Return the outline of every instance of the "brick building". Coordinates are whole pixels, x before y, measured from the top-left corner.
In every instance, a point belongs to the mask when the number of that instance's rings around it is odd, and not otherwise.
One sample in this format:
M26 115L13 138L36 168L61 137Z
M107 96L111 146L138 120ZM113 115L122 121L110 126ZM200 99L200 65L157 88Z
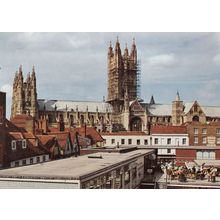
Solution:
M203 160L219 160L220 158L220 122L208 122L204 123L198 122L192 122L194 123L190 123L186 124L187 130L187 132L189 136L189 146L184 148L181 148L176 151L176 159L178 163L182 164L186 161Z
M0 92L0 168L4 163L4 156L3 156L4 154L6 142L6 131L5 127L6 113L6 93Z
M213 122L205 123L196 122L188 124L187 125L187 131L189 135L189 145L194 146L220 146L220 122Z

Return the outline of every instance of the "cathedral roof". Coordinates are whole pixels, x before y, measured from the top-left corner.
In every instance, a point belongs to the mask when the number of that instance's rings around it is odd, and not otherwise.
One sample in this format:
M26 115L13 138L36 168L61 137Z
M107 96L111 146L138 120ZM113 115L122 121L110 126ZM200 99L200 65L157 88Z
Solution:
M150 114L150 115L161 116L171 116L172 114L172 104L155 104L151 105L149 104L145 106L147 107L147 109ZM208 117L220 117L220 106L201 106L201 107L203 111L207 118ZM188 102L184 104L184 113L187 114L193 106L194 102Z
M74 101L56 100L48 100L40 99L39 101L38 99L39 110L42 111L46 110L47 111L54 111L55 107L57 111L66 111L66 107L67 109L67 111L72 111L70 110L76 111L77 107L79 112L86 112L88 107L88 112L96 112L97 107L99 112L105 113L107 109L108 112L112 112L112 108L110 104L104 102L92 101Z
M162 116L171 116L172 114L172 105L170 104L152 104L154 105L150 105L147 107L148 111L151 115Z
M220 117L220 107L212 106L201 106L204 112L207 117Z

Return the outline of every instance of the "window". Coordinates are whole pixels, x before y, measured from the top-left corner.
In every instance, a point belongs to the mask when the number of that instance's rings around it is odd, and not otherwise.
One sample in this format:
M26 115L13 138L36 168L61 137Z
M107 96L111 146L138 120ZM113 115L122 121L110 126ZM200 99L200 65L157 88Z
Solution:
M46 156L44 154L43 159L44 163L46 160Z
M121 139L121 144L125 144L125 139Z
M171 149L167 149L167 153L171 153Z
M171 143L171 138L168 138L167 140L167 144L170 145Z
M202 144L206 144L207 142L207 138L206 137L202 137Z
M111 139L111 143L114 144L115 143L115 139Z
M16 141L14 140L12 140L11 144L12 150L16 150Z
M205 128L202 129L202 134L207 134L207 129Z
M199 122L199 116L195 115L192 119L192 121L197 122Z
M26 165L26 160L22 160L22 165Z
M129 145L132 144L132 139L128 139L128 143Z
M154 140L154 144L158 144L158 138L155 138Z
M25 149L27 144L26 145L26 140L22 140L22 148Z
M106 144L106 139L103 140L104 144Z
M40 161L40 157L37 157L37 163L41 162Z
M217 128L216 131L217 134L220 134L220 128Z
M30 158L30 164L33 164L33 158Z
M183 138L182 140L182 144L185 145L186 143L186 138Z
M137 145L140 145L140 139L137 139Z
M144 141L144 145L148 145L148 140L146 138Z
M215 151L211 150L198 150L196 153L196 158L197 160L202 159L210 159L215 160L216 156L216 155Z
M194 128L194 134L198 134L198 128Z
M198 137L194 137L194 144L198 144Z
M130 173L131 172L127 171L125 173L125 184L128 184L130 181Z
M19 165L19 161L16 161L15 163L15 167L18 167Z
M220 144L220 137L217 137L216 139L216 143L219 144Z

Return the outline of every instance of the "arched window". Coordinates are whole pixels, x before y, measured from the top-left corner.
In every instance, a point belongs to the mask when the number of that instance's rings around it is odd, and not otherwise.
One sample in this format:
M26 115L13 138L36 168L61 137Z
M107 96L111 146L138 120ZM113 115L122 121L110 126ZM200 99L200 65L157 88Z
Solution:
M80 115L80 123L83 124L84 122L84 116L82 115Z
M53 122L53 116L50 114L48 114L48 122L51 123Z
M59 116L59 121L62 122L63 122L63 115L61 113Z
M195 115L192 119L193 122L199 122L199 116Z
M72 126L74 122L74 120L73 115L70 115L70 125Z
M131 120L130 125L131 132L132 131L141 131L142 129L142 122L141 118L137 117L135 117Z
M92 124L94 124L94 116L92 115L90 119Z

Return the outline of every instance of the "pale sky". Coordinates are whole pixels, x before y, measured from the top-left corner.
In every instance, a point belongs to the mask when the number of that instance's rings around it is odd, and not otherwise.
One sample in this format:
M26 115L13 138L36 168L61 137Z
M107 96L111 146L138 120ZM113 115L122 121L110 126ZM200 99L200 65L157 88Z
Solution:
M78 100L101 100L107 93L107 53L110 40L115 45L116 38L118 35L122 51L124 51L126 42L130 50L132 39L135 38L138 54L138 58L141 62L141 96L145 102L149 102L152 93L157 103L170 103L175 97L176 91L179 91L181 99L185 102L197 100L204 105L220 105L219 97L220 91L220 33L106 33L83 33L0 33L0 91L7 91L7 114L8 118L10 114L11 96L11 89L13 82L14 74L21 64L23 65L24 78L26 78L26 74L31 71L33 65L35 65L37 80L38 98L51 99Z

